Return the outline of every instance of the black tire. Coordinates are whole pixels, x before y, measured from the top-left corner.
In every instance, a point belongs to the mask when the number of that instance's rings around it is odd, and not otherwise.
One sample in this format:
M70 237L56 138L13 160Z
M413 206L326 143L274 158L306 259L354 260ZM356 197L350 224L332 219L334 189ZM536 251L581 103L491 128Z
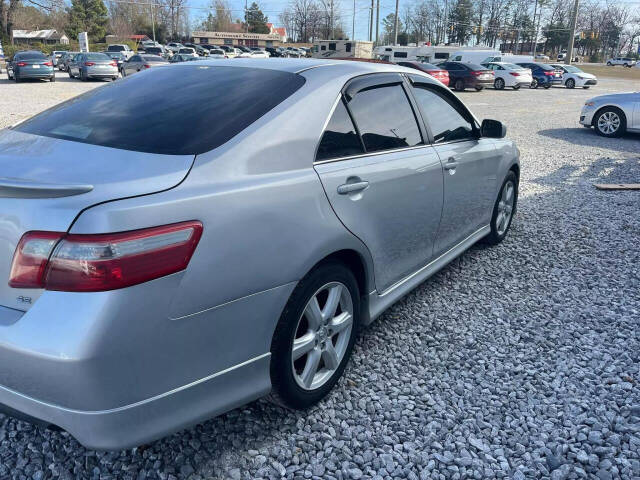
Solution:
M616 107L605 107L596 112L593 118L592 124L596 132L601 136L609 138L615 138L620 136L626 132L626 126L627 122L626 117L623 111ZM618 116L620 120L619 127L613 132L608 133L600 129L598 122L600 118L604 115L609 112L613 113Z
M481 91L485 88L482 86L477 86L476 85L475 90L479 92L480 91Z
M50 82L55 82L56 80L55 74L50 78Z
M521 85L515 85L511 88L513 88L513 90L519 90L521 87Z
M497 78L494 82L494 88L497 90L503 90L505 87L505 83L503 79L501 78Z
M539 85L537 79L534 78L531 83L530 86L531 89L537 89Z
M319 265L307 274L299 283L294 290L280 317L272 340L270 372L273 390L269 398L273 402L285 407L295 409L305 409L316 403L326 396L340 378L350 358L360 322L360 299L358 285L352 272L342 264L334 261ZM295 379L292 364L292 353L293 341L306 305L319 289L331 282L339 282L346 286L351 297L353 308L353 322L347 346L343 357L330 378L316 389L310 390L302 388Z
M551 88L551 84L547 84L543 85L544 90L545 89L547 89Z
M492 231L483 240L484 243L491 245L496 245L503 241L508 233L517 208L518 192L518 180L514 171L510 170L504 179L495 202L490 225ZM504 231L500 232L496 223L500 212L499 207L503 191L508 182L512 183L514 187L514 198L512 210L508 222Z
M80 77L80 80L84 82L86 82L88 79L84 71L82 70L81 69L79 73Z
M583 86L583 89L588 89L591 87L589 86Z
M461 79L457 79L454 84L454 89L457 91L464 91L465 89L464 81Z
M70 69L71 68L67 69L67 71L69 78L74 78L74 77Z
M21 81L21 80L18 75L14 73L14 75L13 75L15 83L20 83Z
M607 66L612 66L612 63L611 62L607 62Z
M575 88L575 80L571 78L569 78L565 83L566 88L571 89Z

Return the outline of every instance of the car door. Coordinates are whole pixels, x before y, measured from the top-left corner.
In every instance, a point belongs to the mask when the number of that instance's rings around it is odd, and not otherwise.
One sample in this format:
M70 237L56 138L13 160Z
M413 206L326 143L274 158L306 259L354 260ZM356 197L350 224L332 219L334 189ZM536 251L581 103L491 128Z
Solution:
M398 281L417 270L430 261L442 210L443 192L442 168L435 150L425 142L426 134L419 122L407 91L404 78L398 74L374 74L358 77L346 85L322 137L317 153L315 167L334 211L346 227L366 244L373 258L375 281L378 292L382 292Z
M79 76L80 74L80 65L83 60L83 56L82 54L78 54L73 57L73 58L71 62L70 61L69 69L74 76Z
M141 57L138 55L133 55L129 60L126 65L125 70L126 68L126 74L129 75L137 72L140 68L141 61Z
M433 254L438 255L450 249L481 228L489 224L493 205L500 159L499 154L492 139L480 138L477 122L458 98L446 89L426 82L423 77L411 75L412 92L433 141L433 147L438 154L444 170L444 200L442 216Z
M636 94L635 96L635 100L633 106L633 120L632 125L628 127L630 128L636 129L640 130L640 94Z

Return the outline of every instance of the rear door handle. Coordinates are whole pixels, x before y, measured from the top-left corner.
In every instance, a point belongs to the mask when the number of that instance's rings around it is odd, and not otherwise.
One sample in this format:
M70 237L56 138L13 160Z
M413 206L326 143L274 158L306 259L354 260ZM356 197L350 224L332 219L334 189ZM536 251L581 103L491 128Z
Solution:
M360 182L349 183L343 184L337 187L337 193L343 195L364 190L369 186L369 181L358 181Z

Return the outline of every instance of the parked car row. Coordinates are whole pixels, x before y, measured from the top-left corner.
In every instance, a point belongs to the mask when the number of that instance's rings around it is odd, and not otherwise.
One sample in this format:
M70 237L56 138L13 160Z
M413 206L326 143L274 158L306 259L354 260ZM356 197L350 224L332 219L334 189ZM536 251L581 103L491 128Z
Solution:
M463 91L469 87L479 91L491 86L498 90L509 88L516 90L524 86L535 89L539 87L547 89L555 85L562 85L568 88L582 87L586 89L597 84L597 79L594 75L587 73L572 65L552 64L533 62L510 63L506 62L489 62L478 64L468 62L448 61L440 63L436 65L417 61L398 62L400 65L426 72L446 85L458 91Z

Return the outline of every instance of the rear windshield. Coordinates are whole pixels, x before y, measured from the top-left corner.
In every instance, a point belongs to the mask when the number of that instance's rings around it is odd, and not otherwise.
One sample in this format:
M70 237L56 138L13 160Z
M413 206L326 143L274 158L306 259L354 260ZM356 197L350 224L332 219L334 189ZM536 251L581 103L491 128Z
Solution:
M200 154L222 145L294 93L304 84L304 78L298 74L266 69L197 65L196 62L148 70L93 90L45 111L18 125L13 129L26 133L128 150L177 155Z
M124 51L125 49L125 47L120 45L112 45L108 46L108 48L109 51Z
M141 55L142 59L146 61L151 63L154 62L161 62L166 63L166 60L162 57L154 55Z
M477 64L471 63L463 63L467 68L473 71L484 70L488 69L487 68L483 66Z
M23 53L18 53L15 55L15 59L45 59L47 58L43 53L39 52L21 52Z
M158 47L149 47L145 49L148 53L152 53L157 54L162 53L162 49Z
M545 64L535 64L535 65L543 70L547 71L551 71L556 69L555 67Z
M105 54L101 53L86 53L84 57L88 60L99 61L111 61L111 57Z

